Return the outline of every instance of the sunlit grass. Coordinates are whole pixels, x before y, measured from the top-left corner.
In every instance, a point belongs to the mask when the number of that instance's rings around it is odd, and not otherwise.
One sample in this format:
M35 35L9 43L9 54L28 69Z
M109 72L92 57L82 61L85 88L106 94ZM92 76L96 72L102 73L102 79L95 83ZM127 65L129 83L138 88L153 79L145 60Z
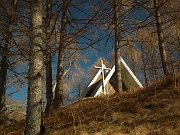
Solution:
M46 135L107 135L169 135L176 134L180 133L180 94L179 90L180 82L180 77L170 77L168 80L160 79L149 87L145 89L137 91L132 91L121 93L118 95L114 95L92 98L82 99L70 105L58 109L53 111L48 117L44 117L43 119L46 129ZM23 134L24 122L23 120L18 123L11 123L4 125L0 125L0 134Z

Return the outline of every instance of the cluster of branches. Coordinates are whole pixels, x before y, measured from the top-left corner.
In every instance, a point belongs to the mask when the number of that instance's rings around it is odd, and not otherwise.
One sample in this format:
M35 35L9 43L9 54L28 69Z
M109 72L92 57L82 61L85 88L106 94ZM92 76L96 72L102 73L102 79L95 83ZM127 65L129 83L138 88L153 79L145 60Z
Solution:
M27 126L25 133L30 132L34 134L40 132L40 128L35 128L41 121L42 103L42 94L44 91L46 98L46 106L45 113L48 114L54 108L62 107L64 103L64 99L70 99L69 93L75 90L75 94L80 95L81 91L84 87L83 82L85 74L80 65L81 62L87 62L86 52L92 50L102 51L106 53L113 51L111 56L110 63L115 63L116 67L117 80L116 93L122 91L120 55L124 57L129 64L133 72L143 80L147 87L152 79L157 79L158 76L162 75L166 77L175 72L179 72L179 50L180 45L179 4L178 0L94 0L30 0L14 0L4 1L0 3L0 114L2 114L5 107L5 100L14 93L28 85ZM9 87L14 87L16 91L6 94ZM30 129L34 123L34 129ZM31 119L38 120L32 122Z

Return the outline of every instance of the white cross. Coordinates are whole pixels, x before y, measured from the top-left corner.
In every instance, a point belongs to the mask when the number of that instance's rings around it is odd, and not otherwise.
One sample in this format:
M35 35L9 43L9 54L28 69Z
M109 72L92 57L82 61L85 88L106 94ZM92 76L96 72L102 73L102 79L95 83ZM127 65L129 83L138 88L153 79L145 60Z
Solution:
M94 68L101 69L102 75L102 88L105 95L106 95L106 93L104 81L105 77L104 70L106 71L107 70L112 70L109 68L105 68L107 67L103 64L103 60L101 60L101 67L95 66L94 67Z

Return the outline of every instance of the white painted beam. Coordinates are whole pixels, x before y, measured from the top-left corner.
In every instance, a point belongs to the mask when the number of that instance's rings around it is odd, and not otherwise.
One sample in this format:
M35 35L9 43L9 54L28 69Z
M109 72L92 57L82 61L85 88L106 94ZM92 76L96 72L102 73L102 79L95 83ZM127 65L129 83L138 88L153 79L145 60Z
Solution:
M121 67L122 69L121 70L122 80L126 87L129 89L134 88L132 87L139 88L143 88L142 84L140 82L134 74L130 69L123 59L120 57L121 63Z

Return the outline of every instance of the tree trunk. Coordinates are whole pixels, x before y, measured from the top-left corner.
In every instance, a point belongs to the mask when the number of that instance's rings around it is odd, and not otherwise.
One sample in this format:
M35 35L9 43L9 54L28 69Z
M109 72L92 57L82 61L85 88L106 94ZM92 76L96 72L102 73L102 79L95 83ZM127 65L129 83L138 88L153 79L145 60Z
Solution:
M4 114L5 102L6 88L6 84L7 76L8 66L9 54L11 41L12 35L13 26L13 22L14 20L12 15L9 19L9 22L7 26L7 30L5 42L4 46L2 50L2 59L0 63L0 111L1 119L3 119L5 115Z
M155 14L156 25L157 29L158 39L159 50L161 58L163 70L165 76L168 76L169 74L169 70L167 62L167 58L165 48L164 38L162 32L162 24L161 22L159 8L160 8L159 1L160 0L153 0L154 4Z
M50 33L50 25L51 9L51 0L47 0L46 3L46 12L45 29L45 37L46 35L45 39L46 49L45 55L46 53L46 96L47 102L45 112L47 115L53 107L53 101L52 84L52 74L51 57L51 50Z
M28 92L27 111L26 120L25 135L40 135L41 133L42 119L41 111L42 113L42 101L43 81L43 53L42 42L43 44L42 35L42 10L43 12L42 4L42 0L31 0L31 12L30 10L31 16L30 14L31 19L30 22L31 20L30 46L30 54L29 73L29 85Z
M56 77L57 83L55 93L54 106L55 108L60 107L64 106L63 105L63 92L64 86L63 88L64 82L64 60L65 50L65 46L64 41L65 43L66 29L67 14L68 0L63 0L62 18L61 28L61 32L59 46L58 58L57 75L57 79Z
M133 72L135 76L137 76L136 73L136 66L134 58L134 55L132 54L136 54L132 52L134 51L130 50L132 51L130 54L131 62L132 68L132 72Z
M144 54L144 50L141 44L141 54L142 52L141 56L142 60L142 64L143 68L142 68L144 75L144 76L146 87L148 87L148 83L146 70L146 66Z
M119 40L120 36L119 29L120 21L119 23L118 8L118 0L114 0L114 12L115 28L115 69L116 73L115 71L116 75L116 90L115 88L116 93L120 93L118 92L122 91L122 82L121 73L121 69L120 54L120 42Z
M151 56L150 61L151 59L151 68L152 74L154 79L157 80L157 73L155 63L156 65L155 60L155 55L154 57L155 53L154 49L151 45L151 51L150 49Z

